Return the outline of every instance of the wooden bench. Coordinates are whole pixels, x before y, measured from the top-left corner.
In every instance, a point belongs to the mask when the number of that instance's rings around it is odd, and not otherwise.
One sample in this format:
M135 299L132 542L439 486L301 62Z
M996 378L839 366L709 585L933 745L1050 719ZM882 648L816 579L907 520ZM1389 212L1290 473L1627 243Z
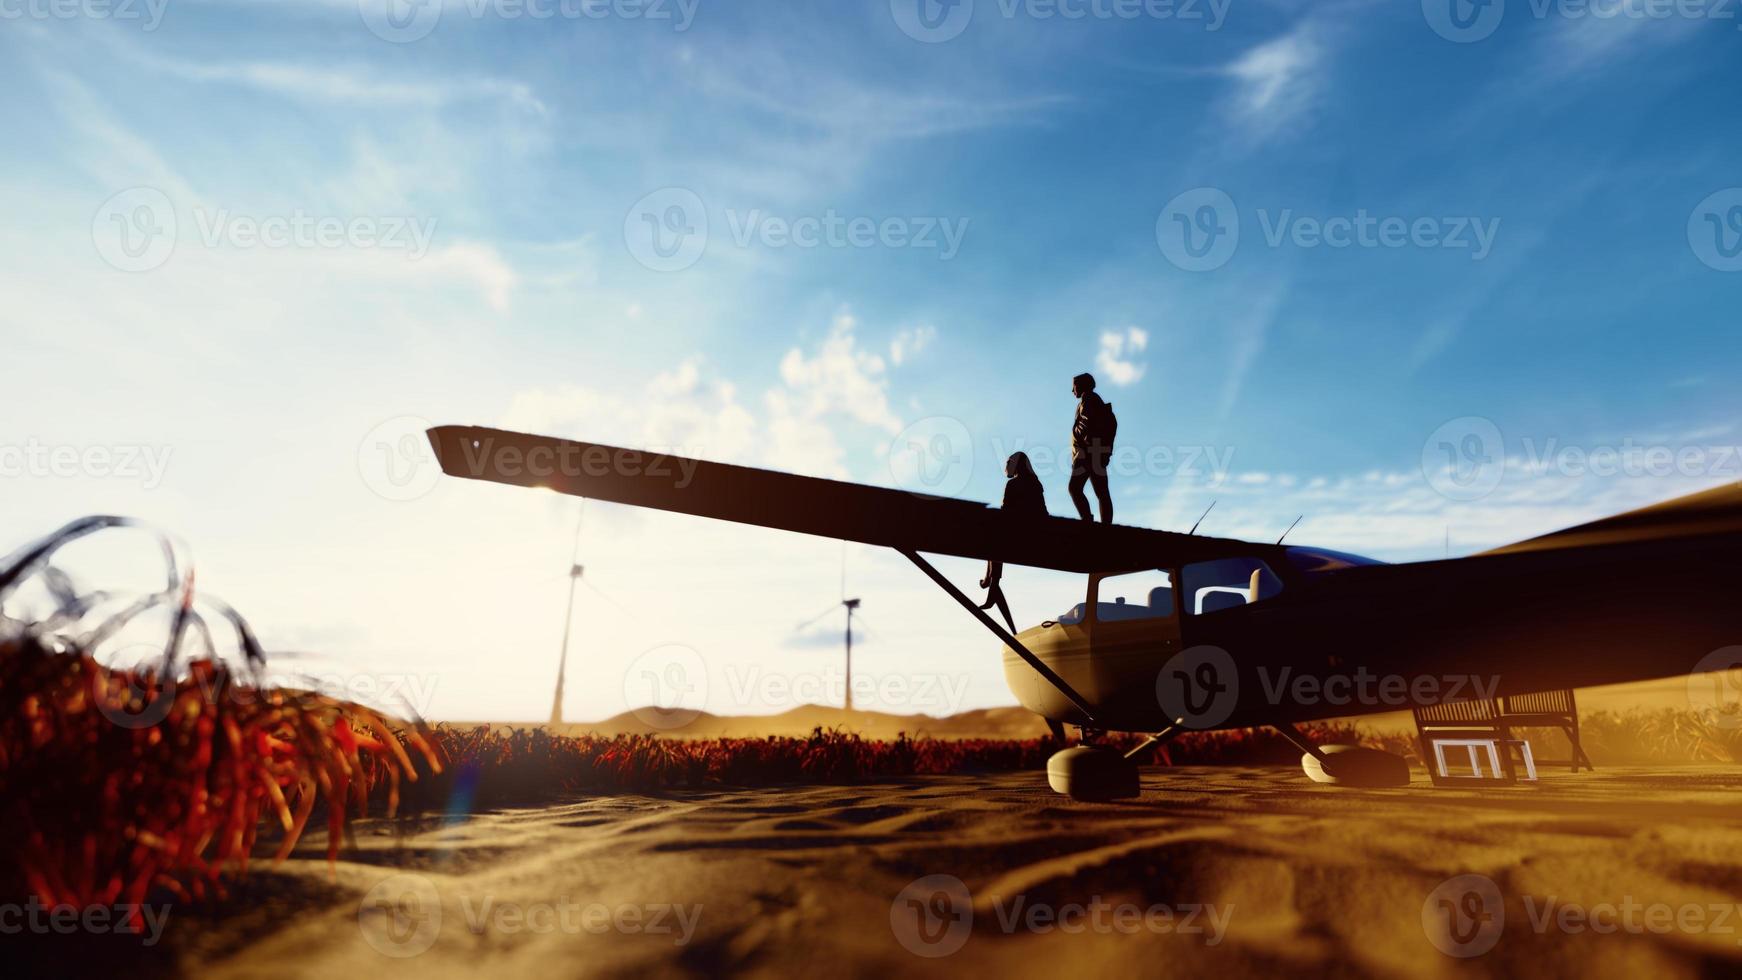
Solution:
M1422 755L1434 785L1467 785L1474 781L1509 785L1517 781L1518 773L1513 750L1518 749L1529 779L1535 777L1535 761L1531 757L1528 743L1512 734L1515 728L1546 727L1559 729L1567 736L1571 749L1571 759L1563 761L1543 760L1542 765L1569 765L1573 771L1594 768L1581 745L1574 692L1568 689L1465 701L1447 702L1413 709ZM1462 745L1477 759L1474 743L1488 743L1489 758L1498 762L1498 771L1489 776L1480 776L1480 766L1472 762L1472 776L1448 775L1439 743Z

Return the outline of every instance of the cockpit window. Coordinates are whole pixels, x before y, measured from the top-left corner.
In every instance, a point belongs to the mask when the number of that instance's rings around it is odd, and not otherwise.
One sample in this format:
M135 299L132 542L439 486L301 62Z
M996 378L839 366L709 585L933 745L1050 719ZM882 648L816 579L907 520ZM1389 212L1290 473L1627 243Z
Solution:
M1167 618L1174 615L1174 599L1172 578L1169 572L1162 570L1151 570L1106 577L1100 581L1097 591L1096 619L1101 622L1141 620Z
M1257 559L1233 558L1189 564L1181 572L1188 612L1195 615L1206 614L1259 602L1281 592L1282 582L1265 562Z

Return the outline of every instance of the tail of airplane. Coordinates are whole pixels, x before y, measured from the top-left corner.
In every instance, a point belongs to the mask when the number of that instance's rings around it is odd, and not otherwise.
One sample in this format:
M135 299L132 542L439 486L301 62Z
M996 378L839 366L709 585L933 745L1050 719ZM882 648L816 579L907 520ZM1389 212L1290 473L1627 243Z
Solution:
M1492 555L1577 547L1634 543L1685 537L1742 534L1742 483L1730 483L1598 520L1527 539L1481 553Z

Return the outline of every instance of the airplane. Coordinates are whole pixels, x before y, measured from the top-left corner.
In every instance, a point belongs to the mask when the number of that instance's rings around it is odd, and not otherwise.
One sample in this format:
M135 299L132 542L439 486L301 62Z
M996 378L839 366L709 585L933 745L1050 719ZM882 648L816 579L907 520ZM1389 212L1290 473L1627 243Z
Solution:
M1405 786L1411 778L1406 759L1377 749L1313 744L1296 726L1312 721L1716 670L1711 654L1742 636L1742 604L1735 597L1742 547L1742 485L1728 485L1466 557L1393 564L1332 550L1059 518L1007 514L984 503L484 427L445 425L427 431L444 474L896 549L1003 643L1005 681L1020 704L1042 716L1062 743L1065 724L1079 727L1082 742L1049 759L1049 783L1057 790L1085 800L1137 796L1136 753L1187 731L1269 727L1301 749L1305 773L1320 783L1365 786ZM1065 613L1012 635L923 556L930 554L996 561L1086 575L1084 600ZM1147 740L1125 755L1097 743L1108 732L1140 732Z

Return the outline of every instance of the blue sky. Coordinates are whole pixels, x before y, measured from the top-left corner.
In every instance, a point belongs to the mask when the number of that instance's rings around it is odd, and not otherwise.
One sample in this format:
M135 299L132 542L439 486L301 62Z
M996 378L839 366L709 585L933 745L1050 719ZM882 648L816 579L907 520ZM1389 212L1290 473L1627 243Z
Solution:
M271 646L316 651L339 672L419 677L434 715L537 718L546 710L574 503L420 477L384 487L380 453L417 420L507 425L879 483L900 482L902 447L941 432L959 441L950 491L995 500L1005 451L1064 448L1072 373L1095 370L1120 416L1120 442L1147 460L1115 480L1121 521L1182 528L1215 499L1210 532L1270 538L1305 513L1292 538L1406 560L1471 551L1742 476L1730 375L1742 361L1734 248L1742 233L1742 135L1734 109L1741 24L1718 4L1707 17L1654 17L1632 0L1604 18L1537 1L1460 8L1487 36L1457 40L1436 2L1204 5L1098 6L1074 20L1013 0L927 8L958 34L935 43L910 36L917 4L700 3L560 9L543 20L485 0L397 10L421 37L384 40L378 0L171 1L55 14L21 1L0 5L1 325L9 358L3 464L10 544L86 511L134 512L179 532L202 560L202 582L249 613ZM778 710L793 699L758 685L833 670L827 642L791 629L838 597L839 545L601 507L589 513L581 622L568 714L594 718L622 709L642 651L667 642L696 650L714 711ZM863 670L894 679L937 675L963 692L949 704L893 696L879 707L930 711L1007 702L992 643L897 559L849 548L848 587L867 599ZM1019 614L1032 622L1069 604L1077 582L1036 573L1012 585ZM1239 244L1200 270L1178 249L1203 203ZM781 231L810 219L877 228L867 241L793 245ZM156 477L90 461L91 447L149 450L166 461ZM130 255L119 237L169 217L171 251ZM649 229L671 216L696 253L650 254ZM344 227L261 246L249 235L303 219ZM1410 231L1334 248L1339 219ZM1043 470L1053 512L1068 512L1061 472ZM59 448L81 454L69 469L26 456ZM1475 472L1441 473L1442 443ZM1591 473L1603 453L1640 464Z

